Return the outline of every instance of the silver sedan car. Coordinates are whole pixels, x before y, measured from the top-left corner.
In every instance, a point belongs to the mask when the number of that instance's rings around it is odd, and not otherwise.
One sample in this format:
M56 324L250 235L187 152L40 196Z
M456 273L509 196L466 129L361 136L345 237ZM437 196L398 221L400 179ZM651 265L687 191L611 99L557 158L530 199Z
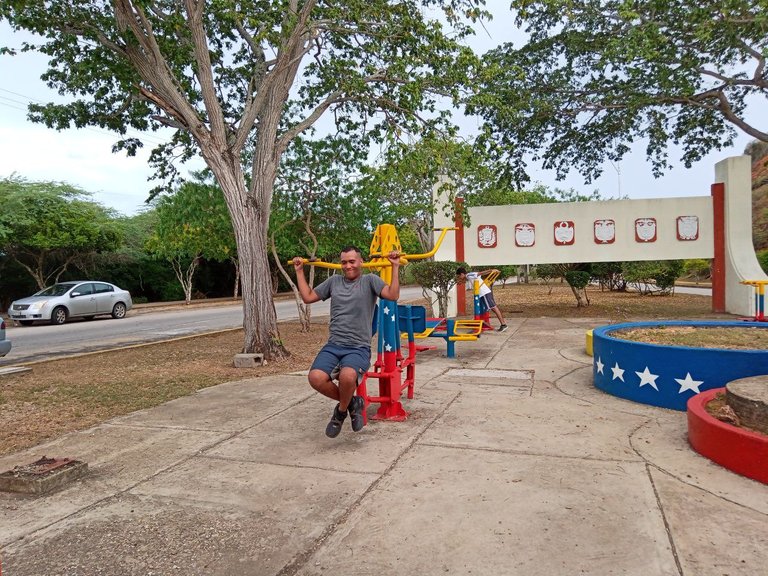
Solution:
M90 320L99 315L109 315L117 319L123 318L132 307L132 300L129 292L109 283L96 281L70 281L61 282L46 288L29 297L14 301L9 308L8 314L11 319L23 325L30 325L36 321L47 321L53 324L64 324L69 318L80 317Z

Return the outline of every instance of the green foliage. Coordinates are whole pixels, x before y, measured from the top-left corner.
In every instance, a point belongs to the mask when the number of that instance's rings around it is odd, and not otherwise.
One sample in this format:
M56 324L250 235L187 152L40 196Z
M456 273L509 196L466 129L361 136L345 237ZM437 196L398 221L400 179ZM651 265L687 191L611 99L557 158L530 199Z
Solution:
M500 271L499 281L501 281L502 285L506 285L506 281L510 278L517 275L517 265L499 265L494 267Z
M14 30L28 30L41 38L23 47L52 57L44 79L53 89L74 96L73 103L32 105L30 118L57 129L95 125L123 135L114 148L133 154L143 145L140 139L125 136L126 130L153 131L168 125L177 129L170 141L154 150L151 157L160 177L172 179L180 176L171 160L190 159L200 145L207 160L218 154L208 147L211 133L220 130L237 161L244 146L271 137L280 149L333 105L338 129L379 139L383 134L406 130L419 131L418 109L435 112L437 97L459 98L459 88L478 64L472 51L460 42L471 30L468 25L486 14L474 0L422 1L350 0L343 3L304 3L299 10L281 1L244 3L227 0L201 3L199 13L190 13L185 3L164 3L161 9L138 3L113 3L61 0L33 3L16 0L0 3L0 19L7 21ZM294 82L300 86L289 103L287 88ZM427 124L438 124L442 114L434 114Z
M626 280L623 275L622 262L599 262L591 264L591 275L599 282L601 289L607 289L613 291L626 291Z
M763 250L759 250L756 254L759 263L763 271L768 274L768 248Z
M628 283L641 294L645 295L657 292L664 294L669 294L673 292L675 282L680 276L683 270L684 262L680 260L668 260L666 261L642 261L624 262L623 267L623 274Z
M437 297L439 312L440 317L446 317L447 313L447 307L448 295L450 291L456 284L456 270L459 266L469 270L468 264L462 262L446 261L421 261L408 265L409 271L416 283L427 289L434 291Z
M55 280L73 264L99 252L114 250L121 245L123 236L114 212L88 199L88 193L76 187L67 184L54 182L30 182L13 176L0 180L0 204L4 208L0 212L0 252L17 261L34 279L40 289Z
M629 151L631 142L647 138L647 155L656 176L668 169L669 143L682 146L682 163L688 168L709 152L731 146L738 128L762 141L768 141L764 128L751 122L746 113L747 100L766 98L763 70L768 49L768 4L765 0L632 2L613 0L597 3L560 0L512 0L517 25L528 32L527 44L506 44L485 54L479 89L469 101L468 112L484 117L482 141L494 158L508 160L507 176L515 182L529 179L526 163L532 153L542 160L544 169L554 169L560 177L575 169L589 182L600 175L606 160L616 163Z
M562 277L562 272L555 264L537 264L531 271L531 275L534 279L541 280L545 285L549 285L554 280ZM551 295L551 286L549 292Z
M337 256L340 246L355 244L364 249L368 247L373 229L378 222L379 203L359 183L359 172L364 159L359 150L349 138L331 136L318 140L312 140L300 137L294 140L282 158L279 172L276 180L270 220L270 237L274 238L276 249L282 261L298 255L319 257L329 260Z
M690 259L683 262L683 274L684 276L692 279L697 282L710 277L711 271L711 264L710 260L704 259Z
M585 289L589 284L592 275L589 272L580 270L570 270L565 273L566 282L572 287L578 289Z
M173 195L160 197L156 203L156 224L153 232L147 240L146 247L155 256L168 259L203 257L212 260L222 261L233 257L236 252L234 236L231 222L221 190L217 186L196 182L185 182Z
M456 195L464 197L466 206L482 205L482 198L499 198L501 193L496 189L498 167L492 166L469 144L442 134L428 133L415 143L395 142L386 151L385 158L379 167L365 170L362 185L380 200L385 217L400 228L411 227L421 245L419 252L428 252L432 247L432 214L439 210L449 215L453 214ZM439 181L446 204L433 207L433 188Z

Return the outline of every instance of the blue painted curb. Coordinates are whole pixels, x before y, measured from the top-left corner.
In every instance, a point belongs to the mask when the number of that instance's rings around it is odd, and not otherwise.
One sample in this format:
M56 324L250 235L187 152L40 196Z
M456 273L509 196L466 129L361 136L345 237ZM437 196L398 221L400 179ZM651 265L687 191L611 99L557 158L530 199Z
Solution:
M593 380L596 387L612 395L637 402L685 412L688 399L702 391L724 387L729 381L750 376L768 374L768 350L733 350L661 345L630 341L614 337L610 334L620 330L669 326L714 327L734 327L756 329L768 329L768 325L761 323L710 321L651 321L625 323L596 328L593 333Z

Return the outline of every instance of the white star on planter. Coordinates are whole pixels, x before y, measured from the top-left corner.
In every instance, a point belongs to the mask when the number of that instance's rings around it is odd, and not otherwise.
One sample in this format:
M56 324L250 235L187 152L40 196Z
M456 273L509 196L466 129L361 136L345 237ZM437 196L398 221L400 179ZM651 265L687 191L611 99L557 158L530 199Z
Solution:
M596 362L597 369L597 373L602 374L604 374L603 370L604 366L605 365L601 362L601 358L599 356Z
M623 373L624 375L625 370L620 368L618 364L618 362L616 362L615 366L611 368L612 372L613 372L612 376L612 380L619 379L623 382L624 382Z
M697 394L700 393L699 387L704 381L699 381L693 380L689 372L686 375L685 379L675 379L680 385L680 389L679 393L683 393L683 392L688 390L693 391Z
M644 372L635 372L640 379L639 388L647 384L651 386L657 391L659 390L655 382L659 375L655 375L650 372L648 367L646 366Z
M385 349L388 353L389 352L393 349L392 348L390 344L386 344Z
M385 314L389 315L389 309L387 305L383 310Z

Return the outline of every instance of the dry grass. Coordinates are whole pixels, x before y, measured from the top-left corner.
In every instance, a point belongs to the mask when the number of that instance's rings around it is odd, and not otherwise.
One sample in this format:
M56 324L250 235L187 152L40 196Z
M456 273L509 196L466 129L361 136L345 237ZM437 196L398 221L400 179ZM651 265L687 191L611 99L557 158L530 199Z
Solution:
M281 338L293 357L253 369L237 369L233 367L233 356L242 348L243 334L240 330L182 339L175 341L34 364L31 372L0 376L0 454L10 453L59 436L70 431L84 429L113 417L154 406L207 387L230 381L289 372L308 366L327 337L327 326L317 322L309 334L301 334L297 322L287 322L280 325Z
M575 298L569 286L564 283L555 283L548 287L540 284L520 285L508 285L504 288L494 287L494 296L505 315L511 319L518 317L542 317L605 318L612 323L635 320L668 319L733 319L730 315L711 313L711 298L706 296L678 293L671 295L652 295L642 296L637 293L629 293L602 291L598 288L590 287L586 291L590 302L589 306L577 308Z
M121 350L35 364L31 372L0 376L0 454L10 453L59 436L70 431L84 429L113 417L160 404L203 388L229 381L289 372L308 367L327 335L327 326L316 322L311 333L300 333L298 323L288 322L280 324L280 335L292 358L250 370L232 368L232 358L242 345L242 330L234 331ZM494 289L497 301L508 318L549 316L606 318L613 322L632 319L671 318L711 318L709 297L680 294L672 296L642 296L589 290L591 306L578 309L568 285L554 285L550 294L548 287L536 285L513 285Z

